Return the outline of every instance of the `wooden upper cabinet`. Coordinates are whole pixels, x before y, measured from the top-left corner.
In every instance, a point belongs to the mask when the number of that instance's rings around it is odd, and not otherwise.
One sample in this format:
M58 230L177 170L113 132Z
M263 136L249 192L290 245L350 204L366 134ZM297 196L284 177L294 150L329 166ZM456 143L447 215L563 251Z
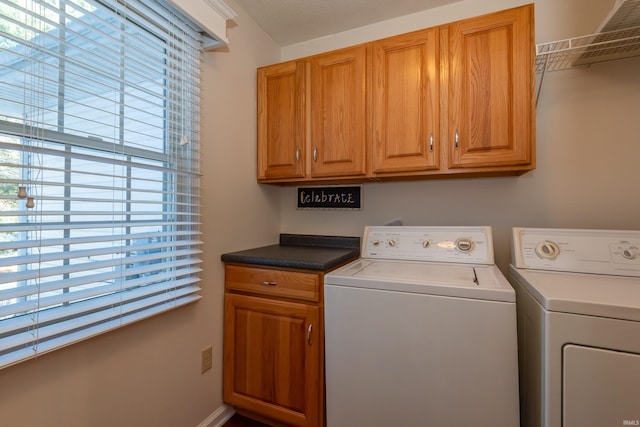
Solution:
M258 107L257 115L258 125L258 179L269 179L300 178L304 176L305 168L305 117L306 63L302 61L291 61L285 63L259 68L257 73Z
M366 115L367 111L367 73L368 67L367 44L315 56L310 58L310 174L312 178L358 176L364 176L366 172L367 132L368 122Z
M533 8L531 4L506 10L267 67L258 69L258 180L262 182L360 182L371 180L451 175L470 176L519 174L535 168L535 98Z
M449 24L449 78L448 103L449 119L448 124L449 168L490 167L529 165L533 168L534 158L534 77L533 5L529 5Z
M437 29L428 29L373 42L373 132L372 173L423 171L439 168L439 34Z

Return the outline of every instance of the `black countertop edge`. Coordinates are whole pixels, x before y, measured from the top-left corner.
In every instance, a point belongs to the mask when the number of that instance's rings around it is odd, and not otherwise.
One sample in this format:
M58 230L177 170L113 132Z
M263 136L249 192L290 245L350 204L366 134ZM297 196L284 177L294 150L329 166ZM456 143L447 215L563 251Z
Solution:
M265 257L257 256L253 257L249 256L236 256L233 254L224 254L222 260L225 262L245 264L260 266L266 266L290 269L310 270L319 271L327 271L335 267L358 258L359 252L354 250L337 257L333 257L322 261L315 261L295 259L285 258Z
M328 236L302 235L285 234L280 236L280 244L266 246L230 253L222 254L221 259L224 262L297 269L327 271L338 265L357 259L360 251L359 247L360 239L356 237Z

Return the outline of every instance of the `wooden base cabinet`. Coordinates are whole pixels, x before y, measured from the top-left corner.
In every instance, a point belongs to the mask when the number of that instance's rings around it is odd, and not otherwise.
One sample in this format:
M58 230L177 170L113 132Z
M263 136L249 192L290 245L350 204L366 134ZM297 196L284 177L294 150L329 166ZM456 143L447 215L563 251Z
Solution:
M226 281L224 325L224 402L267 419L292 426L315 427L323 425L324 393L323 347L321 294L322 274L232 265L226 265Z

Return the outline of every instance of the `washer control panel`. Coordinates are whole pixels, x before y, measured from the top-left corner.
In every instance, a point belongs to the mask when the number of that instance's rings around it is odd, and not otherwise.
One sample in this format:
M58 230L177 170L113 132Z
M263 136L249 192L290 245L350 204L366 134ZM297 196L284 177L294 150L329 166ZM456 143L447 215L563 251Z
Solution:
M494 265L494 257L491 227L440 227L418 226L414 227L406 226L382 226L378 227L366 227L362 241L362 258L369 258L403 260L483 264Z
M516 267L521 268L558 271L618 275L640 277L640 231L608 230L513 228L513 260Z

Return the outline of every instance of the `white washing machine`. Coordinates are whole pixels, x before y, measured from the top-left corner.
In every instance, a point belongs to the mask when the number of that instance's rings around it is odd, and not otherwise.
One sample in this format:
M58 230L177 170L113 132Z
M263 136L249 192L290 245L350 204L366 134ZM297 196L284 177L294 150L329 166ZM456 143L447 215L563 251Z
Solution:
M519 425L515 291L494 264L491 227L366 227L364 233L360 259L325 275L325 339L327 427L438 427L461 426L488 427L514 427Z
M513 228L513 262L509 275L517 294L522 423L526 427L619 427L640 425L640 231L581 230Z

